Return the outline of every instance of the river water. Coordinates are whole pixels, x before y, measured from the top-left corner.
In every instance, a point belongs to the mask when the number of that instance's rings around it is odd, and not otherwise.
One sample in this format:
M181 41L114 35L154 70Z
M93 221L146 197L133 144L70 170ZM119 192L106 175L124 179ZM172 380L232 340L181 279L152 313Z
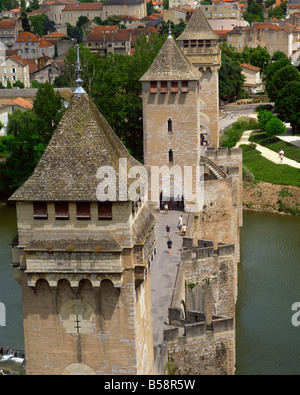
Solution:
M241 261L239 265L238 292L236 329L237 337L237 346L236 375L291 375L300 373L300 327L293 326L291 320L293 314L292 305L296 302L300 302L300 219L295 217L280 215L244 212L244 225L241 231ZM6 347L24 349L21 300L21 288L14 279L11 264L11 253L10 244L16 233L16 224L15 209L6 207L0 207L0 302L4 303L6 308L6 327L0 326L0 347Z

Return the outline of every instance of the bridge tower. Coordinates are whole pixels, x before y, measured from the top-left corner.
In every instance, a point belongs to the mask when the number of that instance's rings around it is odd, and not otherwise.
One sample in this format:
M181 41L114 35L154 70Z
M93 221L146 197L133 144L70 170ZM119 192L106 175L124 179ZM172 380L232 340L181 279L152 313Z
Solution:
M221 51L218 44L219 36L213 31L201 9L201 7L197 7L194 11L184 31L177 39L178 44L191 64L197 69L200 74L199 82L200 90L200 106L201 128L201 133L205 135L209 145L217 149L219 145L219 80L218 75L221 64Z
M185 56L174 39L169 35L157 56L148 70L140 80L142 84L143 116L144 148L144 162L146 166L152 168L152 173L155 166L168 168L171 173L176 167L181 173L182 179L187 175L183 172L189 167L192 171L191 182L191 196L197 189L197 181L196 168L200 163L200 117L199 74ZM184 200L186 209L190 201L178 174L169 182L166 176L162 175L161 193L160 200L167 201L171 198L177 200ZM158 198L151 196L151 200L154 201ZM171 184L170 191L166 186ZM150 195L155 191L151 190Z
M126 183L119 173L126 177L131 168L140 164L130 156L124 146L88 96L79 85L44 154L30 178L14 193L10 200L16 202L18 234L18 240L13 252L19 255L19 265L17 269L22 287L23 314L25 338L26 373L51 375L72 374L135 374L140 375L153 373L153 344L149 265L155 247L154 218L144 201L133 201L120 190ZM102 184L115 192L117 196L107 201L99 200L99 188Z

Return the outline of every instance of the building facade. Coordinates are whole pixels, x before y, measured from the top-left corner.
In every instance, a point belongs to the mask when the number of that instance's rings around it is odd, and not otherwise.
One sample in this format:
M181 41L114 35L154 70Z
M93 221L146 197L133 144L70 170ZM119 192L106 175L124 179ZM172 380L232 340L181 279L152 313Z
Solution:
M171 365L174 374L234 374L235 358L235 306L237 294L237 263L239 259L239 228L242 224L241 185L242 160L240 149L232 149L230 154L218 145L218 131L214 129L219 116L217 102L218 90L215 86L219 64L217 38L204 24L201 9L196 9L185 32L176 40L169 36L149 69L141 79L142 87L145 167L133 159L91 100L79 85L42 158L31 176L9 199L17 206L18 235L12 243L14 272L22 287L27 374L98 374L129 375L169 374ZM193 198L202 197L198 206L183 195L184 209L191 213L183 243L168 319L169 327L163 332L163 343L154 349L151 306L151 264L156 248L155 221L156 205L164 192L164 179L153 195L151 173L154 167L170 169L177 165L177 169L202 167L202 172L191 175ZM127 178L136 173L137 165L140 170L138 199L126 194ZM207 126L208 146L201 145L201 127ZM177 197L178 185L173 177L173 197ZM144 200L146 192L150 192L150 203Z
M221 66L221 52L218 43L219 37L211 28L200 7L198 7L193 13L191 18L185 30L177 39L178 44L189 61L198 71L201 75L199 79L199 87L201 91L200 96L200 108L201 126L206 139L211 146L218 147L219 143L219 114L218 73Z

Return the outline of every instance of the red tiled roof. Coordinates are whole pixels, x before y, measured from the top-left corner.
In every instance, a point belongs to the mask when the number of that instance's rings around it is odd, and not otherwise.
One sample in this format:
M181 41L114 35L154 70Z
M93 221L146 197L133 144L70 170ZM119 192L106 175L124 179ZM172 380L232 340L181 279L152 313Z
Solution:
M249 69L255 71L259 71L260 69L260 68L249 64L243 63L242 62L241 66Z
M23 32L18 35L17 42L22 42L24 40L26 42L28 42L30 40L32 42L36 42L40 41L40 38L36 35L32 33L28 32Z
M68 11L87 10L102 10L102 3L81 3L77 4L67 4L63 10L61 11Z
M101 34L107 32L113 32L118 31L118 26L116 25L111 25L109 26L97 26L93 27L90 33L91 34Z
M8 21L1 20L3 21L0 21L0 30L9 29L14 29L15 27L15 21L6 20Z
M19 97L13 100L6 104L9 105L16 105L20 106L24 108L32 109L33 107L32 103L29 101L21 97Z
M42 40L41 42L40 40L39 47L49 47L55 45L53 44L48 41Z
M123 41L128 41L132 38L131 37L130 33L129 35L130 29L120 29L117 33L113 33L95 34L90 34L86 36L85 41L86 42L104 42Z
M65 37L68 35L61 33L60 33L56 31L51 33L50 33L44 36L44 38L58 38Z

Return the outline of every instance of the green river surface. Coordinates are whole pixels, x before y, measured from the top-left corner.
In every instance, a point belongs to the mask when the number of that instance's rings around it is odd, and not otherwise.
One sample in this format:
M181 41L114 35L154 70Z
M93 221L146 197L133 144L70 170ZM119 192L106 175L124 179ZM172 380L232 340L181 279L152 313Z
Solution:
M293 304L300 301L300 218L282 215L244 212L244 223L241 229L241 260L238 271L238 298L236 310L236 375L293 375L300 374L300 326L292 326L292 317L295 312L291 310ZM6 326L0 326L0 347L6 347L24 350L24 342L22 321L21 288L14 279L11 264L11 249L10 244L16 234L16 217L14 208L6 207L0 207L0 302L6 306Z

